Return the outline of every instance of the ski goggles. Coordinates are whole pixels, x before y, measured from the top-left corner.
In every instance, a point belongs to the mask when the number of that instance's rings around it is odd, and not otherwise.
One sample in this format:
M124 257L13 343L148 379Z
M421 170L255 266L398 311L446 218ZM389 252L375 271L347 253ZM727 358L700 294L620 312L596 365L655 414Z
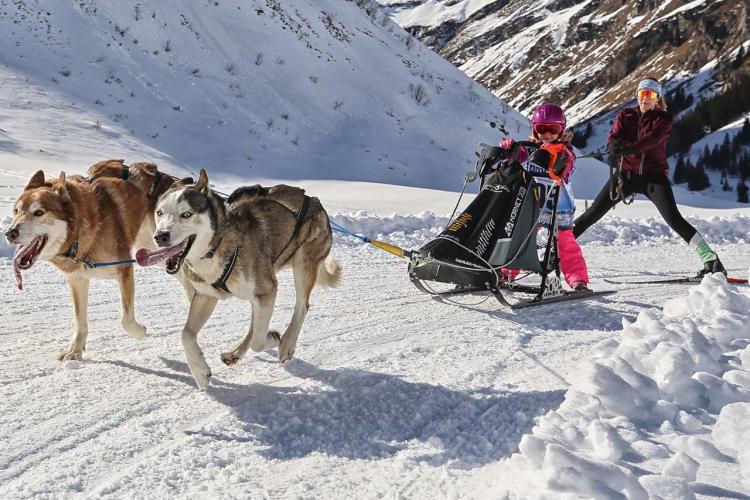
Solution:
M656 91L648 89L641 89L637 91L637 95L638 99L643 99L645 98L650 99L654 99L658 98L659 94Z
M538 123L533 125L533 130L536 134L540 135L547 134L554 134L556 135L562 133L562 125L554 123Z

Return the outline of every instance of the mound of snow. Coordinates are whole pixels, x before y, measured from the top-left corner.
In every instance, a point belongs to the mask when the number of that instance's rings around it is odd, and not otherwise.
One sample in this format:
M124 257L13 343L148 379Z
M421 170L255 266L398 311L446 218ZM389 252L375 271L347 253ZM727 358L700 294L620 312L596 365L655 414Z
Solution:
M643 311L632 324L623 318L623 330L618 337L603 341L594 348L594 355L579 368L561 406L538 419L530 434L523 436L517 453L508 459L487 468L488 477L501 477L501 481L489 480L482 486L497 493L499 485L511 495L523 498L545 496L557 498L568 495L598 498L694 498L692 483L699 479L701 467L708 463L732 467L734 477L750 478L750 454L746 446L750 441L750 387L746 385L750 371L750 333L746 326L750 320L750 294L743 288L728 285L721 274L706 277L684 296L668 300L661 311Z

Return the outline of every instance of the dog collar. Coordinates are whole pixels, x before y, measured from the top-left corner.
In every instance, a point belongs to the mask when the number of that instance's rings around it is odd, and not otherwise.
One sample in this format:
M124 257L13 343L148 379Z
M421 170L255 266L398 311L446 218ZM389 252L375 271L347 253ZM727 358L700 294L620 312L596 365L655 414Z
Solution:
M78 238L76 238L71 245L67 252L66 252L60 255L63 257L70 258L74 260L78 259L77 258L78 245L79 243Z

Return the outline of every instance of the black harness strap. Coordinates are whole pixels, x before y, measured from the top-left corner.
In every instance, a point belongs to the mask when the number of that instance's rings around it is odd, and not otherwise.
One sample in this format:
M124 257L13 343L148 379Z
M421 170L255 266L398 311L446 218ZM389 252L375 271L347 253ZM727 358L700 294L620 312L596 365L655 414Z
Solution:
M129 166L125 164L123 164L122 169L121 177L123 180L127 180L129 176Z
M239 251L239 247L236 247L231 259L227 264L222 274L212 285L215 289L218 289L228 293L231 293L227 287L226 283L231 273L236 262L237 256Z
M77 237L73 242L71 246L68 250L68 251L63 254L61 254L62 257L71 258L74 260L77 260L78 241Z
M308 211L310 203L310 197L306 195L304 197L302 206L296 216L295 225L293 232L289 240L276 257L273 262L275 263L281 256L291 243L298 234L301 226Z
M162 178L162 174L157 170L155 171L155 175L156 177L154 183L150 186L146 194L147 198L152 198L156 192L161 182Z
M302 206L296 216L295 225L293 232L289 240L275 259L274 262L281 256L297 235L307 213L310 205L310 197L306 195L304 197ZM239 246L236 247L231 259L227 264L222 274L212 285L213 288L229 293L231 293L227 287L226 283L230 276L236 262L239 250ZM213 256L214 252L210 251L205 257L209 258Z
M60 255L61 257L68 258L76 262L81 263L85 265L90 268L95 267L88 260L88 254L81 258L77 257L79 243L79 239L77 237L71 245L71 247L64 253Z

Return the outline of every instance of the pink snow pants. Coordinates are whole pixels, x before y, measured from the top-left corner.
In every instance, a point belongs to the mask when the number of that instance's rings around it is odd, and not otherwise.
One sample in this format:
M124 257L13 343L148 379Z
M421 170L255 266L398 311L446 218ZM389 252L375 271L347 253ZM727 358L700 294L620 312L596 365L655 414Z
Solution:
M567 229L563 230L558 230L558 241L560 268L565 277L567 283L571 286L579 282L589 284L589 278L586 263L579 245L574 236L572 229Z
M574 237L572 229L566 229L564 230L558 230L558 246L559 252L560 268L569 286L573 287L577 282L589 283L589 277L587 271L587 266L579 245ZM513 281L520 271L517 269L500 268L506 280Z

